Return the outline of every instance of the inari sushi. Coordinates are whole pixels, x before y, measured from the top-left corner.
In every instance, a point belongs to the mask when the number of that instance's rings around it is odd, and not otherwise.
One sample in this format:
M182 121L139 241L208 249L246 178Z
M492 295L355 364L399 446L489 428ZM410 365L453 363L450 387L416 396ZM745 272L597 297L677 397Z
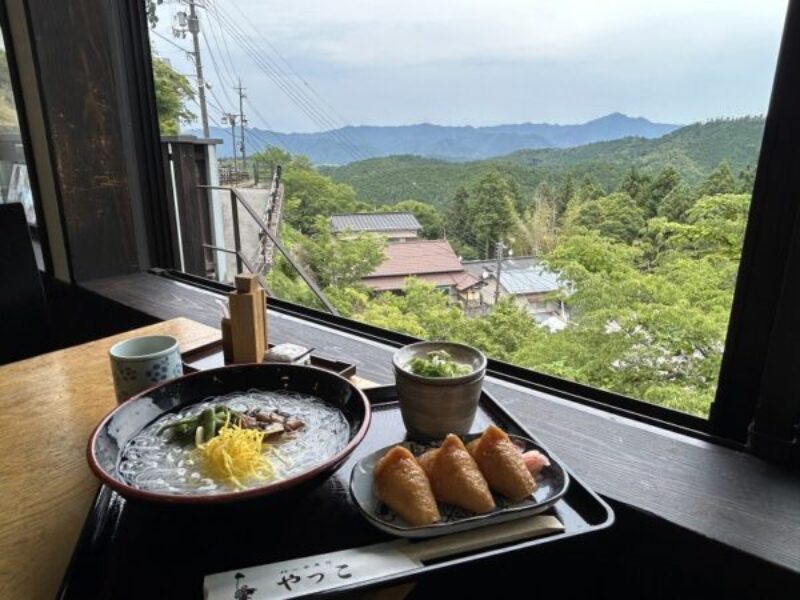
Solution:
M530 496L536 488L535 480L528 468L521 452L514 444L506 433L494 425L490 425L481 436L467 445L467 449L476 462L492 490L504 496L512 502L519 502Z
M403 446L396 446L391 449L377 462L373 473L375 490L378 498L411 526L423 526L439 521L441 517L427 476L411 452Z
M434 495L437 500L456 506L477 514L486 513L494 509L495 503L487 483L474 460L470 455L460 438L450 433L440 448L428 451L420 457L419 461L429 478Z

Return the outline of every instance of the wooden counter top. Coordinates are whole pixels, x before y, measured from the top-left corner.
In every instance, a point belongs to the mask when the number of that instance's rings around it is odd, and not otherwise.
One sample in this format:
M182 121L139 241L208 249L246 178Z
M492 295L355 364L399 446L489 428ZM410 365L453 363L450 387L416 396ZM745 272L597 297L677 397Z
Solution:
M181 351L187 351L217 340L221 336L217 329L183 318L179 318L0 367L0 479L2 486L0 497L0 598L50 599L55 596L98 485L86 462L85 453L89 434L101 418L115 406L114 392L107 350L116 342L133 336L158 334L173 335L179 340Z

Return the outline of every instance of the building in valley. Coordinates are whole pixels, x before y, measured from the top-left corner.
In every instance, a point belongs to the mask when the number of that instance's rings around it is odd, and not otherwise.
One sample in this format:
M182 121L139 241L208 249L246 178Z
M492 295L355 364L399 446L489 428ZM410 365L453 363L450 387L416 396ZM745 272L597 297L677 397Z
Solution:
M330 217L331 226L334 233L342 237L362 233L373 233L386 237L389 243L407 242L419 239L422 226L414 215L409 212L381 212L377 213L365 213L335 214Z
M557 275L543 266L536 258L531 257L503 258L500 270L498 293L497 260L464 261L463 266L468 273L481 282L476 288L478 297L465 305L469 311L477 313L485 312L493 306L496 297L512 296L517 304L526 309L536 322L552 330L560 330L567 326L569 319L568 311L563 301L554 297L564 286Z
M399 293L403 291L407 278L414 277L431 284L445 292L454 301L460 300L463 293L481 283L479 279L467 272L447 240L414 240L403 243L388 244L385 249L385 260L369 276L362 279L363 284L376 291L388 291Z

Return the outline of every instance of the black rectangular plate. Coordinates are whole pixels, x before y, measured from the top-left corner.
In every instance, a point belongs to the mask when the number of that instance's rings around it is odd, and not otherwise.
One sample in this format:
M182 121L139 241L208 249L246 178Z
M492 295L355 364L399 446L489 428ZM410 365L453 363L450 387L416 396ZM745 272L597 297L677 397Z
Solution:
M223 355L222 342L218 340L181 354L185 373L211 369L225 366ZM332 371L346 378L356 374L356 364L349 363L325 357L312 353L310 357L310 365ZM274 344L269 344L269 348L273 348Z
M298 490L290 496L276 499L265 498L224 506L160 506L127 501L106 487L101 486L85 523L57 598L64 600L101 598L128 599L141 598L202 599L203 575L387 541L394 538L372 527L359 513L349 495L349 479L353 464L368 454L404 438L405 434L393 386L366 390L373 407L373 419L368 434L341 469L317 487ZM434 572L538 546L544 553L549 545L601 530L611 525L615 516L609 506L570 472L571 482L566 494L547 514L555 514L566 527L563 533L445 559L406 574L375 580L359 589L424 577ZM484 391L473 428L476 432L493 422L510 433L535 438Z

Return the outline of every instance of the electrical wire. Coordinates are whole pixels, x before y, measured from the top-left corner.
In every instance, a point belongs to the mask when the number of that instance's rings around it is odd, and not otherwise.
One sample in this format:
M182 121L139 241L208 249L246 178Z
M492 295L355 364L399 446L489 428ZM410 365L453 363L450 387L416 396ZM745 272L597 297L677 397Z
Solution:
M212 18L208 20L209 26L203 30L202 35L207 50L211 59L213 69L217 79L223 86L223 93L229 105L234 104L228 94L223 76L208 36L204 33L207 28L216 42L218 51L222 56L213 26L219 28L221 38L225 41L227 57L232 62L224 30L238 43L250 58L296 106L320 128L322 132L343 148L354 160L362 160L366 157L357 146L340 128L326 110L293 81L289 75L267 54L261 55L255 45L234 21L221 14L217 7L209 2L202 6ZM298 73L268 40L262 36L262 40L275 52L294 75L303 82L306 88L335 112L334 108ZM190 52L154 30L158 36L191 57ZM223 104L210 86L207 89L218 105ZM261 120L269 125L256 109L248 102ZM247 19L239 7L235 7L238 13ZM214 106L217 110L224 114L220 106ZM265 140L256 134L256 139ZM336 113L339 118L344 122L342 116ZM278 145L284 145L278 141Z
M251 59L281 90L288 98L318 126L349 153L355 160L361 160L365 157L356 146L318 106L315 102L311 99L282 71L268 55L261 56L258 50L237 25L217 10L216 14L221 25L227 32L239 45Z
M227 85L221 75L214 52L212 50L206 35L202 34L203 41L211 61L211 65L217 81L222 90L223 95L227 101L227 105L235 107L236 105L229 95L227 89ZM206 88L211 92L212 88Z
M280 60L288 68L290 72L302 82L308 90L330 109L333 113L340 120L342 128L349 126L348 121L337 111L335 107L324 98L291 64L275 46L270 41L262 31L258 30L248 18L242 10L236 3L232 3L233 7L240 15L257 37L261 39L275 54Z
M215 3L208 1L207 15L214 18L208 19L211 24L211 33L218 48L224 48L224 53L220 49L221 62L225 67L230 69L229 73L235 73L238 80L238 72L231 56L226 37L216 17L215 13L217 9ZM219 43L213 25L216 25L216 28L219 32L222 44ZM224 63L227 59L227 65Z
M169 44L176 48L180 50L188 56L192 56L193 52L180 46L179 44L168 38L154 29L151 28L149 31Z

